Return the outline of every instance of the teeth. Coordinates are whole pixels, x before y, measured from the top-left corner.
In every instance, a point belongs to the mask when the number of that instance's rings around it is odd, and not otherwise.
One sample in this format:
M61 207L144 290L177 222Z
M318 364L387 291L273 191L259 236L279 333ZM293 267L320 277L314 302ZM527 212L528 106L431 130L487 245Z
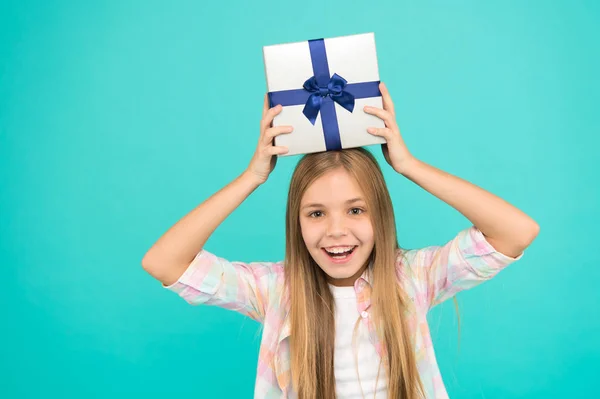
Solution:
M355 247L353 246L348 246L346 247L338 247L326 249L327 252L337 254L343 253L348 251Z

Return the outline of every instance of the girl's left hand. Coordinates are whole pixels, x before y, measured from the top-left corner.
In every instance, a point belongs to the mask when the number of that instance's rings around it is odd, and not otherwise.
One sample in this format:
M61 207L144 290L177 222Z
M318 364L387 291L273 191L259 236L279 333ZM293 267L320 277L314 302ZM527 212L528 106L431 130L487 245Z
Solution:
M394 106L390 95L385 85L381 82L379 87L382 94L383 104L383 109L367 106L363 108L365 112L376 116L383 120L385 124L386 128L376 128L372 127L366 130L371 134L385 138L387 144L382 144L382 152L386 160L395 171L399 173L405 173L411 162L414 161L414 158L406 146L401 136L400 131L395 118Z

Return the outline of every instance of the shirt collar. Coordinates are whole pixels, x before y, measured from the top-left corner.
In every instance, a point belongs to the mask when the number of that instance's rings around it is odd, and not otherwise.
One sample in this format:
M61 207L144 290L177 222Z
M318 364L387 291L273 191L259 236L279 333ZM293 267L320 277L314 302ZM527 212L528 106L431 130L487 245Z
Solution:
M368 267L364 270L360 277L355 281L354 286L357 292L360 290L358 289L361 285L361 281L369 285L371 285L372 277L372 260Z

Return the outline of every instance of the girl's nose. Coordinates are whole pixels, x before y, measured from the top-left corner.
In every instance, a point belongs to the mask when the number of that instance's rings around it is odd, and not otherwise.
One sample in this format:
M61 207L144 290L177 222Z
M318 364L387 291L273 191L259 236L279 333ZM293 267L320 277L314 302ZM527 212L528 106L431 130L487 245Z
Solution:
M343 218L339 217L331 217L327 230L327 236L333 237L337 237L347 235L347 229Z

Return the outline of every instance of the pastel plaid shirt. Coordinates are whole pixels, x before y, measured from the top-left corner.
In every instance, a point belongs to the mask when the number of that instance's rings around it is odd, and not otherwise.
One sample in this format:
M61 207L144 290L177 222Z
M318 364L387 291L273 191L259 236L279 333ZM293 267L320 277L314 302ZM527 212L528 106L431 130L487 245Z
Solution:
M246 263L229 261L202 250L177 282L164 288L171 290L193 305L213 305L239 312L263 324L263 332L259 353L257 374L255 386L255 398L280 398L295 397L291 384L288 306L285 298L283 262L262 262ZM509 257L495 250L475 225L459 232L455 238L442 246L431 246L420 249L398 251L396 266L400 284L413 304L408 311L408 325L414 338L417 365L428 399L448 398L437 363L426 317L432 307L452 297L460 291L471 288L493 277L506 266L522 257L523 253L516 258ZM357 297L357 308L370 332L371 341L381 356L382 346L377 337L369 315L371 287L366 271L354 284Z

